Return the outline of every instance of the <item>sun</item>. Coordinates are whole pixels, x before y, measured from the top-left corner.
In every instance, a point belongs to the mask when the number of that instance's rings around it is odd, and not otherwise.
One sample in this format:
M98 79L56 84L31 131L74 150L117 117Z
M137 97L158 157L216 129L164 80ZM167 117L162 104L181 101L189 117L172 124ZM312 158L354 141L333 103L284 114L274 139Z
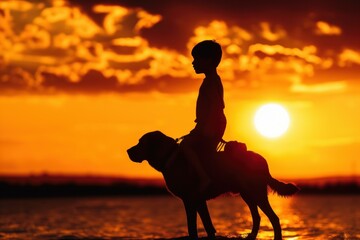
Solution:
M258 132L265 137L270 138L275 138L279 137L284 134L287 130L290 124L290 118L288 113L286 109L282 105L273 103L269 103L261 106L255 113L254 122L255 127Z

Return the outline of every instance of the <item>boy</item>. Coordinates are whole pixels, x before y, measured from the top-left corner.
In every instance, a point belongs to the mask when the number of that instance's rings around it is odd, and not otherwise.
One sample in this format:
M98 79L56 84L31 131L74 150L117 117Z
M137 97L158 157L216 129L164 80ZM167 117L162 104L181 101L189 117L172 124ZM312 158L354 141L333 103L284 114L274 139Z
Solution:
M221 61L222 53L221 47L217 42L210 40L206 40L197 44L192 50L192 55L194 59L192 63L194 69L197 74L205 74L205 77L200 87L196 105L196 126L184 139L180 145L180 149L184 154L186 159L192 164L200 179L199 191L202 193L208 188L211 182L209 177L206 173L200 160L213 156L216 152L216 148L223 136L226 126L226 118L223 110L225 106L223 98L223 88L221 80L217 72L217 67Z

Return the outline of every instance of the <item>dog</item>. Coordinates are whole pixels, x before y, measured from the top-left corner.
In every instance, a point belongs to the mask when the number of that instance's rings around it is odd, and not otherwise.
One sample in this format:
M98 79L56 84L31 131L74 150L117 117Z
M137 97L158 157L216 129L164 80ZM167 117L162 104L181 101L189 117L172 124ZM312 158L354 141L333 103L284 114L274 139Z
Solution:
M225 193L239 194L249 207L252 216L253 224L251 232L245 239L256 239L259 230L260 222L260 216L258 211L258 207L262 210L269 219L274 229L274 239L278 240L282 239L282 232L279 219L269 204L267 188L268 186L276 193L281 196L291 196L300 190L294 184L281 182L273 178L270 174L266 160L260 155L252 151L248 151L244 145L233 141L226 144L224 151L217 152L212 160L209 159L204 166L213 183L205 192L199 192L197 187L198 179L196 172L184 158L179 150L179 144L172 138L167 136L159 131L155 131L144 134L136 145L127 150L129 158L134 162L140 163L145 160L155 169L162 173L168 190L183 201L186 213L188 232L190 239L198 239L196 218L198 213L202 221L207 234L209 238L215 238L216 231L213 225L207 206L206 201Z

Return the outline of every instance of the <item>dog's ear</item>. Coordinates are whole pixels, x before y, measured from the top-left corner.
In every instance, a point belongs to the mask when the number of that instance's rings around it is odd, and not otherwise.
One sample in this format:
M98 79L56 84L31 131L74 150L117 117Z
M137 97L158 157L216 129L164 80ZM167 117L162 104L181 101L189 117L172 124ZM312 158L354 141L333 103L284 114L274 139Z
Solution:
M159 138L163 137L166 135L161 132L162 131L157 130L155 131L153 131L152 134L154 137Z
M164 140L165 138L166 140L166 135L164 134L160 131L154 131L149 134L149 138L148 139L151 146L151 147L155 148L153 147L159 147L163 144Z
M171 147L173 147L174 144L176 144L175 140L172 138L167 136L160 131L154 131L149 134L148 142L149 144L149 149L152 154L159 152L161 152Z

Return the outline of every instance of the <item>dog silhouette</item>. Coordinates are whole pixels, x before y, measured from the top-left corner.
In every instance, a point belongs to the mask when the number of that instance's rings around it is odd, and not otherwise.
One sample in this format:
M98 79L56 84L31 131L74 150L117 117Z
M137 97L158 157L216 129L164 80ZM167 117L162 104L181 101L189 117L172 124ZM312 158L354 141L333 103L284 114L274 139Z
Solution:
M144 134L139 140L138 144L127 150L130 159L134 162L140 162L147 160L151 166L162 173L169 191L183 201L187 218L188 234L191 239L197 239L197 213L199 214L209 238L215 238L216 231L212 223L210 215L207 206L206 201L225 193L230 193L239 194L249 207L252 216L253 224L252 231L245 239L256 239L259 230L260 222L260 216L258 211L258 207L262 210L269 219L274 229L274 239L278 240L282 239L282 232L279 219L269 204L267 187L269 187L280 196L291 196L300 190L295 185L290 183L284 183L273 178L270 174L267 162L261 155L246 149L246 145L233 141L226 144L224 151L217 152L213 158L208 160L204 165L207 172L211 178L213 183L205 192L199 192L196 186L198 178L191 166L183 157L181 153L178 149L179 145L173 138L167 136L159 131L155 131Z

